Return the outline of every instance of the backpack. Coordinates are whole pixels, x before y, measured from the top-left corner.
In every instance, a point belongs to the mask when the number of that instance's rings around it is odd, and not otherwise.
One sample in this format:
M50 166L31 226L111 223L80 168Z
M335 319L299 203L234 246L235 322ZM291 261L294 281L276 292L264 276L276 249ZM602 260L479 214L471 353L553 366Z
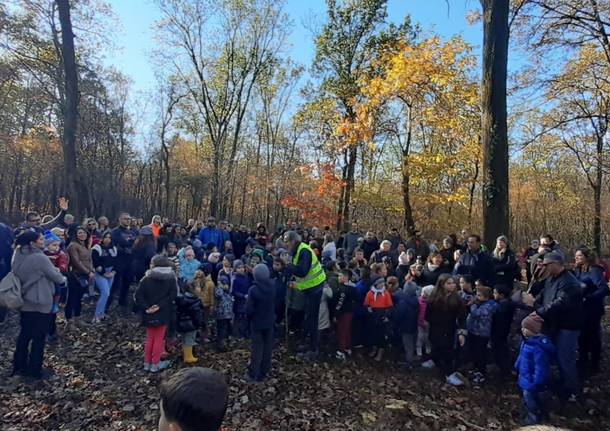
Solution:
M11 270L0 282L0 306L7 309L16 310L22 307L24 303L21 293L21 281L16 277Z

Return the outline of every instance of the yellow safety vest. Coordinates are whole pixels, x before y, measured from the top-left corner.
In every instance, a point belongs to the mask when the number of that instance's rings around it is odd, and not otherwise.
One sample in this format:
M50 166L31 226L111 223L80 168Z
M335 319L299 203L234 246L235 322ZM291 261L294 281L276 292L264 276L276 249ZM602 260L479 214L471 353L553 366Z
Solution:
M302 278L296 277L295 283L298 290L302 291L319 285L326 281L326 275L314 251L307 245L301 242L298 247L296 252L292 259L293 265L298 265L298 261L301 251L304 249L308 250L311 254L312 258L312 263L309 271L306 276Z

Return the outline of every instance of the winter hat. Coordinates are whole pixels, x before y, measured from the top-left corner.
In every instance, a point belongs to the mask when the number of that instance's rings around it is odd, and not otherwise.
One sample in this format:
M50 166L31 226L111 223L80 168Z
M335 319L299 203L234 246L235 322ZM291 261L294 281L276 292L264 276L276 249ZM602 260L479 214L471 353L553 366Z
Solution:
M203 271L206 276L211 274L213 270L213 268L211 264L207 262L200 264L200 270Z
M44 235L44 242L45 246L47 246L52 243L57 242L61 242L61 239L51 231L47 231Z
M196 239L192 241L192 246L195 248L200 248L202 247L202 243L201 240L197 239Z
M270 276L269 269L266 264L257 264L253 269L253 275L255 280L258 281L265 282L263 281L268 281Z
M233 262L233 268L236 269L240 268L245 266L242 260L238 259Z
M212 251L216 246L216 244L212 242L206 244L206 250L208 251Z
M262 261L264 257L264 252L263 250L259 248L255 248L252 252L253 257L254 256L258 256Z
M221 254L217 252L213 253L211 253L208 257L208 262L215 264L219 262Z
M422 297L426 298L430 296L435 287L434 285L427 285L422 288L422 292L421 293Z
M408 265L409 263L409 258L406 252L402 252L399 256L398 260L400 265Z
M149 226L145 226L141 228L139 233L143 236L151 236L153 235L153 231L151 227Z
M405 294L410 297L413 296L417 296L418 287L417 284L413 283L405 283L404 287L403 289Z
M523 329L526 329L537 335L541 333L544 321L538 314L533 313L524 318L521 325Z
M223 274L218 277L218 282L219 284L230 285L230 281L228 276Z

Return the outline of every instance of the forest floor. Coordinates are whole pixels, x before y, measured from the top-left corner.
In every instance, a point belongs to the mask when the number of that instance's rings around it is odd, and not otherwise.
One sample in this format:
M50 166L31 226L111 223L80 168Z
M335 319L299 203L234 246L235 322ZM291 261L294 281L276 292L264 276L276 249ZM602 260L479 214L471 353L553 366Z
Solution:
M224 371L230 383L230 403L224 425L232 431L301 430L507 430L518 428L521 414L520 396L514 379L502 384L492 371L487 383L481 388L470 387L455 388L442 383L435 370L407 370L396 361L388 360L380 364L360 355L345 363L329 358L313 363L298 362L282 343L274 351L272 377L265 383L249 384L242 379L249 354L246 342L236 341L229 352L217 353L208 345L195 347L200 365ZM45 364L56 372L50 380L29 385L17 377L9 377L18 321L14 312L0 328L0 429L4 431L29 430L155 430L158 419L158 385L162 379L184 365L177 359L171 369L155 375L141 372L144 332L136 316L115 317L105 326L82 325L82 328L59 329L60 342L46 349ZM585 383L583 402L572 405L560 415L554 398L551 424L573 430L610 430L610 378L606 366L603 373ZM606 346L610 345L609 328L605 327ZM89 320L92 308L86 306L84 315ZM610 364L607 350L604 364Z

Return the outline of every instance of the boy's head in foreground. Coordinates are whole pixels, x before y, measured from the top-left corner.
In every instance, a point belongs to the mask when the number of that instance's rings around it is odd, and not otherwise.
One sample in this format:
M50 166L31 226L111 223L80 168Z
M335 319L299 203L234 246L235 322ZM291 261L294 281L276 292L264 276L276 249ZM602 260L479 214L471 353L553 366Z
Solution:
M160 415L158 431L219 431L228 405L228 387L225 377L222 373L208 368L195 367L182 369L163 382L160 387Z

